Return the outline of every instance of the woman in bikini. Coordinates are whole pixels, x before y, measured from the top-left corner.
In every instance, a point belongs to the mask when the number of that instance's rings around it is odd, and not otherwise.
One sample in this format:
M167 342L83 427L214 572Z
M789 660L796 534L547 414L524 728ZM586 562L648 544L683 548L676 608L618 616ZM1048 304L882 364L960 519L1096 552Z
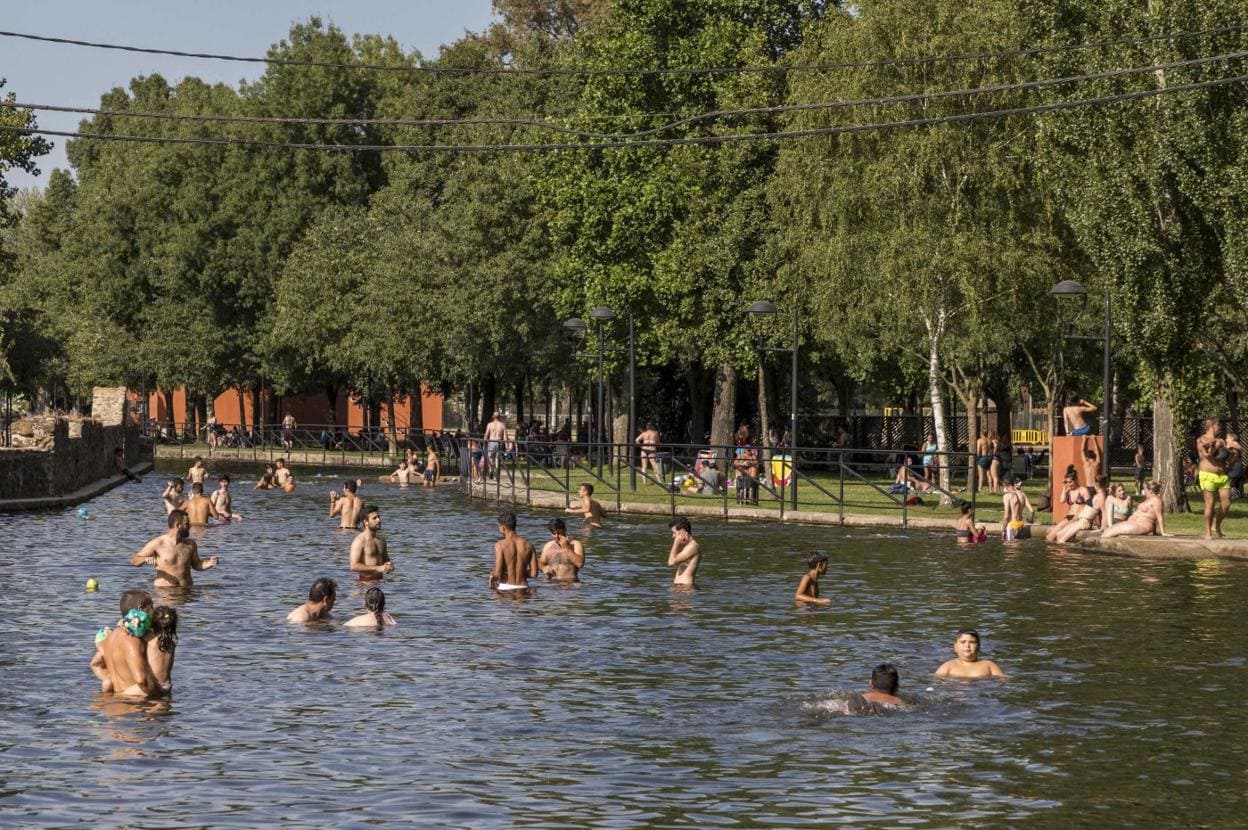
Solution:
M1107 529L1126 520L1131 510L1131 502L1127 496L1125 486L1121 484L1116 484L1112 486L1109 496L1106 498L1102 516L1102 528Z
M1154 533L1160 536L1166 536L1164 525L1164 506L1160 497L1161 485L1155 481L1146 486L1146 500L1126 519L1102 531L1101 539L1105 539L1123 535L1149 535Z
M178 617L176 609L168 606L158 606L153 611L151 617L151 631L154 636L148 642L146 648L146 657L156 679L165 692L171 691L172 686L171 674L175 659L176 648L178 640L177 627Z
M1086 500L1086 490L1078 486L1074 465L1069 465L1064 476L1060 503L1066 506L1066 515L1054 525L1046 535L1046 541L1055 542L1059 534L1067 527L1073 523L1077 522L1077 515L1079 508Z
M1065 527L1061 532L1057 534L1056 541L1062 543L1072 541L1078 532L1093 530L1100 519L1109 485L1108 478L1101 476L1096 479L1096 492L1090 500L1085 500L1076 515L1076 520Z

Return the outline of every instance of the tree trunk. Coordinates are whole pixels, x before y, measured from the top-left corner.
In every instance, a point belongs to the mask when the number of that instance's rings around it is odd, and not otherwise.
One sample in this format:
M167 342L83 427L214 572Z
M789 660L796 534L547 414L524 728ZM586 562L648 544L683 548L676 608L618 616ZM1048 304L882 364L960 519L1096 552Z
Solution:
M1013 401L1007 381L999 386L988 390L996 406L997 417L996 424L997 433L1004 440L1008 440L1012 444Z
M691 365L686 374L686 378L689 389L689 400L691 407L691 414L689 428L689 435L684 437L688 443L702 443L708 435L706 417L706 373L701 363L697 362Z
M943 335L944 325L943 314L936 321L925 318L925 325L928 332L928 392L932 409L934 426L939 454L949 452L951 448L946 429L942 383L942 375L939 354L940 340ZM939 486L944 492L941 496L941 503L947 506L951 501L947 493L951 491L951 464L948 456L939 456Z
M759 426L760 430L759 443L764 449L763 458L769 457L767 451L771 450L769 439L770 414L768 398L767 374L765 365L761 360L757 370L758 387Z
M515 382L513 390L516 410L515 415L518 424L525 421L525 380L522 378Z
M394 400L394 394L392 390L388 390L385 403L387 426L386 430L388 454L395 457L398 453L398 447L396 430Z
M1154 479L1161 484L1161 497L1167 512L1178 512L1186 509L1186 500L1182 480L1182 470L1181 455L1183 442L1178 432L1175 417L1175 404L1173 378L1171 371L1163 371L1158 378L1153 414L1153 467Z
M424 385L418 383L415 391L409 396L409 422L408 429L409 435L419 436L424 434L423 411L423 402L425 395Z
M731 364L723 363L717 369L715 375L715 385L711 427L711 445L716 447L731 445L734 429L737 372Z
M492 419L493 414L496 410L496 396L497 386L495 376L491 374L486 376L482 383L482 406L480 422L483 423Z
M328 405L328 417L326 423L332 426L336 425L336 407L339 391L336 385L330 384L325 386L324 390Z
M238 406L238 423L240 431L245 431L247 422L244 393L241 387L235 387Z
M165 406L167 430L170 435L173 435L176 429L176 426L173 407L173 395L172 391L166 391L162 393L164 398Z
M256 433L259 432L262 423L261 418L262 394L260 388L255 388L251 389L252 407L251 430Z

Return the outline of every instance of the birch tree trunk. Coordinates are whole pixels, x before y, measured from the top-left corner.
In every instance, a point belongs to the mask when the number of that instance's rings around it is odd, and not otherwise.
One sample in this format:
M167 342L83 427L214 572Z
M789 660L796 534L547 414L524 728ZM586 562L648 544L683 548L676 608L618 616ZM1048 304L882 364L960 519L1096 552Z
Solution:
M942 391L942 376L939 351L945 327L945 314L943 309L938 311L935 319L924 314L924 324L928 334L928 372L929 394L939 455L939 485L942 491L940 504L947 505L952 502L948 493L951 489L950 457L943 455L950 447L947 434Z

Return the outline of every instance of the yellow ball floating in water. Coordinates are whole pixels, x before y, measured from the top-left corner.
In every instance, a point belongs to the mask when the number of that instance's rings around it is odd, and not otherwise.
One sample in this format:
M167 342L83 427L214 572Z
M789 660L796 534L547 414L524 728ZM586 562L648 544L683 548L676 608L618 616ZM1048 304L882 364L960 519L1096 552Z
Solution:
M94 578L89 578L86 583L86 590L89 592L94 592L98 590L98 581Z

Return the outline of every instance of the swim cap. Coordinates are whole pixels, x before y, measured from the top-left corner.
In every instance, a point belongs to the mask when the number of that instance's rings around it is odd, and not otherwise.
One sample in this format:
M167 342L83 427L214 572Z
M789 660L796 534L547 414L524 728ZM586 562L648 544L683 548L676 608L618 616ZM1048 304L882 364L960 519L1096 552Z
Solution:
M106 626L100 627L95 636L95 642L97 646L103 642L108 636L110 629Z
M142 637L150 630L151 624L150 616L145 612L140 609L134 608L127 612L123 619L123 626L130 635L137 637Z

